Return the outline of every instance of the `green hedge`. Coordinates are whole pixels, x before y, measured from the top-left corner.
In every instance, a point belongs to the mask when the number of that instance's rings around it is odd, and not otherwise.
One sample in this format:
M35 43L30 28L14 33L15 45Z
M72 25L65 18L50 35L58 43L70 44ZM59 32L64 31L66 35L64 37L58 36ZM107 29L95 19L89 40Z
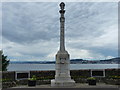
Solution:
M2 74L2 80L3 82L8 81L15 81L15 71L3 71Z
M90 70L71 70L70 73L72 78L86 78L92 76L90 74Z
M116 76L120 76L120 69L105 69L105 76L107 77Z
M53 79L55 75L55 71L30 71L30 76L31 78L34 74L36 76L37 80L44 80Z

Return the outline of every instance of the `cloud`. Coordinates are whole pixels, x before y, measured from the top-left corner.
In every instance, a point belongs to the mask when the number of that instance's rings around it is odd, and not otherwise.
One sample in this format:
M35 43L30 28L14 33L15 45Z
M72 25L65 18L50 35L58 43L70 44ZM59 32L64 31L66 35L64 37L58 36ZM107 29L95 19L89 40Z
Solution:
M5 2L5 6L3 2L3 32L3 36L11 41L19 43L28 43L32 41L32 42L38 40L49 40L56 37L56 33L54 33L55 29L55 26L56 28L58 24L55 24L59 22L53 22L53 20L55 21L59 21L55 19L58 17L55 15L58 15L54 13L55 10L51 8L52 9L48 11L47 7L53 7L51 6L55 4L53 3L49 4L43 3L37 4L39 3L17 3L15 4L11 3L6 5L6 3ZM7 9L6 11L4 7L7 7ZM54 15L54 16L50 13L52 12ZM43 9L38 9L41 8ZM9 13L9 17L8 15Z
M2 19L2 27L3 47L4 53L8 55L10 59L15 60L55 60L55 55L59 49L59 36L60 28L59 30L60 25L59 20L60 15L59 14L59 3L57 2L36 2L38 3L32 2L6 2L8 3L3 2L2 9L3 16ZM117 3L109 2L66 2L66 5L65 10L66 8L65 17L65 35L66 49L70 52L71 58L80 58L87 59L85 58L98 59L102 59L111 57L115 57L117 56L118 34L117 24L118 22Z
M2 4L0 2L0 49L2 49Z

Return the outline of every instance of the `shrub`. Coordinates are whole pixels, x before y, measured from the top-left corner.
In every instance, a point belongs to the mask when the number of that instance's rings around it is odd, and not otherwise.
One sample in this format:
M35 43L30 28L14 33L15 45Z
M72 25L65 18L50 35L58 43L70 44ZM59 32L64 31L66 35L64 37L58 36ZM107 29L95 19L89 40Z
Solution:
M91 77L87 78L87 80L96 80L96 78L94 77Z
M1 53L0 57L2 57L2 71L7 71L7 66L9 65L9 61L11 61L7 59L7 56L3 55L5 54L1 54L4 52L0 51L0 55Z
M29 80L37 80L36 76L34 74L31 79L30 77Z

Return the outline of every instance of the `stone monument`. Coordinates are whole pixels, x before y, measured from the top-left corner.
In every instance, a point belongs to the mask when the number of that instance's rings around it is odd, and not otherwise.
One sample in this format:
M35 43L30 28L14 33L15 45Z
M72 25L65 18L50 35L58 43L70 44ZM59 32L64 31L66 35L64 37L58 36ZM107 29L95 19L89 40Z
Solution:
M60 4L60 6L61 10L59 11L61 15L60 20L60 48L56 55L56 63L55 67L56 71L55 79L51 80L51 86L56 87L65 87L63 86L68 87L73 86L75 85L75 81L71 79L70 72L70 60L69 56L70 57L68 53L65 49L65 46L64 41L65 43L64 36L64 29L65 19L64 15L65 11L64 9L65 5L62 1Z

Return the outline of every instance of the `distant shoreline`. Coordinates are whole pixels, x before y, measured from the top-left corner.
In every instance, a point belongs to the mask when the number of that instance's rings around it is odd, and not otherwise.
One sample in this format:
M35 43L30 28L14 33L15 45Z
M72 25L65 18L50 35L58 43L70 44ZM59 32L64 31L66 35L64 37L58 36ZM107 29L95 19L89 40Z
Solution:
M70 60L70 64L120 64L120 57L115 58L103 60L90 60L76 59L72 59ZM55 64L55 61L10 61L10 64Z

